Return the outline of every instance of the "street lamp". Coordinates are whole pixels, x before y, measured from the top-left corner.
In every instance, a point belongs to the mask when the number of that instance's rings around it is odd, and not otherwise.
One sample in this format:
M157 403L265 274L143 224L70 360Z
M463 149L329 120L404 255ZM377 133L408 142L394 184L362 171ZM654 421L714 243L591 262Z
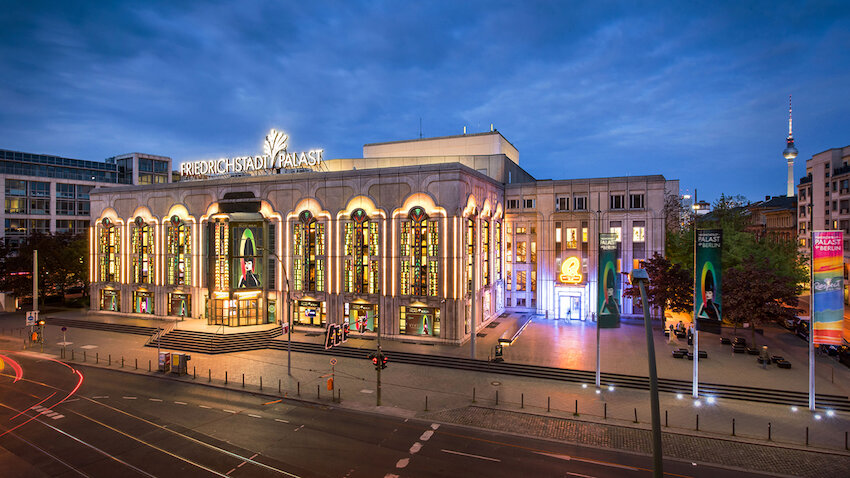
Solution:
M288 375L291 376L291 341L292 319L292 311L291 288L287 273L282 258L279 256L275 256L280 264L286 286L287 319L287 367Z
M633 269L629 276L630 282L633 286L636 282L639 287L642 301L647 345L647 356L649 367L652 430L653 446L653 460L654 464L653 477L662 478L663 472L661 441L660 418L658 387L658 381L654 345L646 289L646 285L649 281L649 276L645 269Z

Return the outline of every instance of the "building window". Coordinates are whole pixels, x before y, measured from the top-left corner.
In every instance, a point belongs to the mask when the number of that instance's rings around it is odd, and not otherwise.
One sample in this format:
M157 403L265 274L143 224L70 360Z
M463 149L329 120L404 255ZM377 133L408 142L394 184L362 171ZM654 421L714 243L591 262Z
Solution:
M41 214L45 215L50 214L50 199L30 199L30 214Z
M565 228L566 236L565 247L568 249L576 249L578 246L578 232L577 228Z
M407 219L401 222L401 295L423 296L427 295L436 296L438 292L439 269L438 264L439 236L437 221L431 220L423 208L419 206L415 206L409 211Z
M60 219L55 220L55 232L58 234L65 234L67 233L72 234L74 231L74 222L76 222L72 220Z
M175 293L168 294L168 316L187 317L191 317L191 302L189 294Z
M471 295L473 292L474 266L474 260L476 247L475 240L475 222L474 218L467 218L466 239L467 252L466 259L467 295Z
M119 312L120 310L120 291L111 289L102 289L100 297L100 310L106 311Z
M482 261L482 283L484 287L488 287L490 284L490 261L489 257L490 253L490 220L482 220L481 226L482 242L482 249L481 253Z
M103 282L117 282L120 280L119 273L121 265L120 261L121 255L121 229L111 222L108 218L104 218L99 229L100 234L99 243L99 280Z
M133 291L133 313L150 314L154 314L154 293L147 291Z
M28 201L26 198L8 197L5 200L5 214L27 214L27 205Z
M531 253L530 255L531 263L536 263L537 261L537 254L536 241L532 241L530 243L530 247Z
M536 200L534 199L523 199L523 207L529 209L534 208Z
M421 307L401 306L399 318L399 333L405 335L413 335L436 336L440 335L440 308Z
M229 282L230 273L229 250L229 225L227 219L223 218L216 218L212 226L213 230L212 237L212 261L213 265L212 272L212 281L213 289L219 291L229 291L230 287Z
M378 280L379 276L378 227L378 222L372 221L363 209L357 209L351 213L349 220L344 225L344 287L346 292L361 294L379 294Z
M587 208L587 198L584 196L574 196L573 199L573 209L576 210L586 210Z
M47 219L31 219L30 221L31 229L34 234L45 234L45 235L50 233L50 221Z
M609 209L624 209L625 205L625 199L624 195L620 194L614 194L610 196L610 200Z
M508 200L507 201L507 209L518 209L520 205L520 201L517 199L510 199Z
M90 202L88 201L80 201L78 202L77 203L77 215L86 216L90 215Z
M530 270L530 290L533 292L537 290L537 277L536 270L532 270L531 272Z
M191 238L190 227L181 219L177 216L172 216L167 227L167 281L168 285L190 285L191 253Z
M502 225L500 221L494 222L495 242L495 277L496 281L502 280Z
M294 245L294 280L296 290L311 291L325 291L325 277L326 252L325 243L325 224L318 221L309 210L301 211L298 221L293 225Z
M569 209L569 197L563 196L565 197L557 197L556 200L556 210L559 211L568 211Z
M70 200L56 200L56 215L75 215L75 202Z
M619 222L617 222L617 226L613 225L609 228L609 232L612 233L616 235L616 241L618 242L622 242L622 228L619 224Z
M506 266L506 290L511 292L513 284L512 277L512 264L508 263Z
M141 217L136 217L132 227L131 242L131 258L132 278L134 283L141 284L149 284L153 282L154 256L153 227L145 222Z
M29 193L30 197L50 197L50 183L47 182L31 181L29 183Z
M517 277L516 290L519 291L525 291L526 289L526 271L517 271Z
M22 180L6 179L5 186L6 196L27 196L27 182Z
M10 218L12 219L5 219L5 231L6 235L27 235L28 229L28 219Z
M526 249L526 241L517 241L516 262L519 263L525 263L526 261L527 250Z
M56 183L56 197L63 199L75 199L75 185L71 184L60 183Z
M641 193L642 194L629 194L629 205L630 209L641 209L645 208L645 195Z
M645 221L634 221L633 224L632 244L633 260L646 259L645 235Z

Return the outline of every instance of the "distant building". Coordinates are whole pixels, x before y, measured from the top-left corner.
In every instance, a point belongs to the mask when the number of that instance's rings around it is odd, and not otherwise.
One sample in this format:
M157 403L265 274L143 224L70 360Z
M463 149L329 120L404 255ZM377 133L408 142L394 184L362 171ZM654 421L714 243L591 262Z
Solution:
M796 224L797 198L793 196L766 196L765 200L752 203L746 207L750 215L750 223L746 228L759 238L769 238L775 240L795 241L796 237Z
M4 150L0 150L0 191L6 201L2 215L4 226L0 236L8 244L17 246L33 233L66 233L81 234L87 231L91 221L90 192L95 188L131 184L150 184L158 182L170 182L171 158L135 153L114 157L102 162L73 159L50 155Z

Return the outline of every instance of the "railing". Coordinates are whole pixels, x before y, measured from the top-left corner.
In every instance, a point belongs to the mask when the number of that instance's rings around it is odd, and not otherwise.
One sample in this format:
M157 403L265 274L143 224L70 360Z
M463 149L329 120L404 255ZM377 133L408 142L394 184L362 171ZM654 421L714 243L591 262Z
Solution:
M172 331L176 325L176 322L170 322L170 324L163 328L159 328L158 330L151 338L148 342L149 344L158 343L162 336Z

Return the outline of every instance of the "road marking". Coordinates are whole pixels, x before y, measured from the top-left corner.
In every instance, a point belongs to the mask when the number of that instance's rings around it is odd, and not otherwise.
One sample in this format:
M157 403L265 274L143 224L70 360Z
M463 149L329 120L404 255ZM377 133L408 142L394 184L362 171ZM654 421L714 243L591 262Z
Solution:
M64 415L60 414L55 415L57 416L52 417L54 420L64 418Z
M303 426L305 425L302 425L300 426L294 430L296 432L305 427Z
M227 473L225 474L229 476L232 472L236 471L236 468L233 468L227 472Z
M368 389L363 389L359 391L361 392L359 393L370 394L374 393L374 391L369 389Z
M580 473L567 472L567 475L574 476L581 478L596 478L594 477L589 475L579 474Z
M437 430L440 426L440 424L434 423L430 425L433 430Z
M180 405L187 405L187 403L185 402L180 401L176 401L173 403Z
M393 474L387 473L384 478L399 478L399 475L395 474Z
M470 457L489 461L500 462L501 460L499 459L466 453L455 451L444 449L440 451L447 453L453 454Z
M400 469L405 468L409 463L409 458L405 458L401 459L397 462L396 467Z
M278 422L287 423L289 423L289 421L281 419L275 418L274 420Z
M131 400L135 400L138 398L134 396L124 396L121 398Z
M222 410L225 412L234 414L238 413L236 411L225 409Z
M150 401L156 402L160 402L164 401L162 399L154 398L149 398Z
M83 349L93 349L99 347L96 345L85 345L80 347Z
M108 396L93 396L92 399L107 399L110 397Z
M573 457L572 460L577 461L594 464L602 466L612 467L616 468L629 470L634 471L639 471L639 468L623 465L601 461L596 460L579 458Z
M211 408L210 406L203 405L199 405L200 408L208 409L212 409Z
M61 346L73 345L73 342L59 342L55 344Z
M420 436L420 440L424 441L428 441L432 436L434 432L433 430L427 430Z
M421 450L422 446L422 444L418 442L415 442L411 447L409 452L412 454L414 454Z
M249 417L258 418L262 418L261 416L254 414L248 414Z

